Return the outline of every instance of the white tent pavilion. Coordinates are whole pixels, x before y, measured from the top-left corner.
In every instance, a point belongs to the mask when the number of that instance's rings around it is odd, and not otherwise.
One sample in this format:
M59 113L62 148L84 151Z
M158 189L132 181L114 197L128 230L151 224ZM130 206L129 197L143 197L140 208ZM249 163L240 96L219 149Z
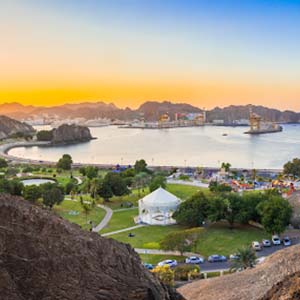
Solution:
M151 225L169 225L177 223L172 217L173 214L178 207L181 201L181 200L161 187L151 193L138 201L139 209L139 214L138 221L141 223L145 223Z

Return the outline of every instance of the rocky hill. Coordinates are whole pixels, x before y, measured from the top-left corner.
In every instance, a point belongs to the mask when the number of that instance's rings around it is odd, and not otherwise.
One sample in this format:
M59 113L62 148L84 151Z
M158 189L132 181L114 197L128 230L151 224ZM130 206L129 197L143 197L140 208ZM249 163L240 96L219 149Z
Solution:
M29 125L10 118L4 115L0 116L0 140L4 139L16 134L30 135L30 134L34 133L34 131L33 127Z
M110 239L103 238L98 234L81 230L77 225L72 224L50 212L33 205L23 199L1 194L0 200L0 300L84 300L144 300L178 300L183 299L179 295L166 289L152 274L143 267L138 256L130 246Z
M264 260L264 262L252 269L241 272L212 279L198 281L181 287L178 291L188 300L276 300L293 300L300 299L300 276L300 245L296 245L279 251Z
M52 130L52 141L51 139L52 144L65 144L83 142L91 140L93 138L88 127L81 126L72 124L71 125L65 124L64 124L60 126L59 127Z

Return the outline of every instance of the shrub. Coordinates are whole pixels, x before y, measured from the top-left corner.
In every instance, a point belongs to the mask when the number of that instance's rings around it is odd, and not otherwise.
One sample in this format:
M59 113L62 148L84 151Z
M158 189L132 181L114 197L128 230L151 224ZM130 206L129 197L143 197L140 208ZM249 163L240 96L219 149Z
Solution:
M163 265L165 266L156 266L152 271L152 272L160 281L166 285L171 286L175 285L174 284L174 271L167 265Z
M174 270L174 279L178 281L185 281L198 278L200 277L200 267L197 265L178 265Z

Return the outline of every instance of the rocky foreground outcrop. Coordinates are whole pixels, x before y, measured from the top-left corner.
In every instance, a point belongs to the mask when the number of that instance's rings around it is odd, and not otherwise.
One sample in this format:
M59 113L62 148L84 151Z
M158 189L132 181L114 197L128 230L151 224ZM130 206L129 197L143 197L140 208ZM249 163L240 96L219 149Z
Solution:
M128 299L137 300L168 300L183 299L177 294L173 293L160 284L156 278L142 266L138 256L129 245L123 244L113 240L101 237L96 233L83 231L76 225L72 224L50 212L33 205L23 199L10 196L0 195L0 300L7 300L103 300L124 300Z
M178 291L188 300L293 300L300 299L300 245L296 245L277 252L269 257L261 264L252 269L241 272L212 279L198 281L181 287Z
M34 133L34 131L35 131L33 127L29 125L10 118L6 116L0 115L0 140L5 139L16 134L30 135Z
M53 144L65 144L83 142L91 140L93 138L88 127L81 126L73 124L72 125L64 124L57 128L53 129L52 134L53 132L52 143Z

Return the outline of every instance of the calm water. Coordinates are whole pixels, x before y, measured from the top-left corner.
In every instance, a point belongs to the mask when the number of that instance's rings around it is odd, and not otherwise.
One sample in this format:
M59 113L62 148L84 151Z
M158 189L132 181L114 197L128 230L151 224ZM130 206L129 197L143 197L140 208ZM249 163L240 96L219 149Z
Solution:
M156 130L128 129L121 129L114 126L98 128L91 128L92 136L99 138L84 144L45 148L41 147L19 148L13 149L8 153L17 156L42 160L51 160L56 161L65 153L71 154L75 162L93 163L132 164L138 159L143 158L151 165L212 166L220 166L221 162L230 162L233 167L250 168L281 168L285 162L295 157L300 157L300 125L285 125L283 132L254 136L243 134L247 127L217 127L213 126ZM229 136L222 136L225 132Z
M44 179L26 179L21 181L24 185L24 186L35 185L39 185L50 182L52 183L56 183L55 182L54 180Z

